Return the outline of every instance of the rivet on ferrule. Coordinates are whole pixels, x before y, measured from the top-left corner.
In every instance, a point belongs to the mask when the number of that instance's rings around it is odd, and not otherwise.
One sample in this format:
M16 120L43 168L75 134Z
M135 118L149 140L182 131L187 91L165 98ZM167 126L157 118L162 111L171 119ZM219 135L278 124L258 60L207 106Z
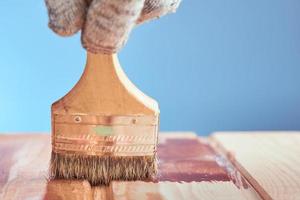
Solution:
M82 120L80 116L75 116L74 119L75 123L80 123Z

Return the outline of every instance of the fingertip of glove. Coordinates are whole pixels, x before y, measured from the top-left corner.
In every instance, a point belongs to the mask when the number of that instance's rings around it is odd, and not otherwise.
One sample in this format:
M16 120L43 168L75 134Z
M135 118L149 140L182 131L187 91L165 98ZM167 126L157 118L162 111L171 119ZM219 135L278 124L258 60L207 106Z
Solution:
M81 26L79 27L74 27L58 26L50 22L49 21L48 26L54 33L55 33L63 37L68 37L73 35L77 33L81 28Z
M67 1L49 0L45 0L48 12L49 20L48 26L52 31L61 36L71 36L78 32L82 27L84 23L85 20L87 3L86 0L75 0Z
M121 1L101 0L94 0L90 6L87 15L86 22L84 25L83 30L81 36L81 40L82 46L90 52L95 53L111 54L119 51L125 44L131 31L135 24L136 20L140 14L144 1L142 0L138 1L134 0Z

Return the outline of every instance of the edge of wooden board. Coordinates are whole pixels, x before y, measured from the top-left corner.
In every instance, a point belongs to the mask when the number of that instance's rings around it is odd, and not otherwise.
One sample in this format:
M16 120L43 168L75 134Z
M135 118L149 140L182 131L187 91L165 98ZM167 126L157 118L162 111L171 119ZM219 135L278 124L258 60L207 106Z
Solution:
M219 153L223 155L228 160L239 170L242 175L257 192L263 199L268 199L266 200L272 199L272 195L268 193L266 188L257 180L255 178L251 172L247 170L247 168L236 158L235 151L232 151L226 147L226 142L224 145L223 142L226 141L231 141L229 140L236 138L234 137L244 138L248 138L251 133L251 136L255 136L259 139L260 137L263 138L267 136L271 138L284 137L286 137L287 134L292 135L300 135L300 131L242 131L238 132L216 132L212 134L208 138L210 142L212 147Z

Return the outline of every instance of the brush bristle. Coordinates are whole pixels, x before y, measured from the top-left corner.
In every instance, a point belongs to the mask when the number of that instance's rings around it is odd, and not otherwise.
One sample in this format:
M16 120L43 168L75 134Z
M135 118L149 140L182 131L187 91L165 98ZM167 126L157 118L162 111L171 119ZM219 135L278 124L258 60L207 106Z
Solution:
M144 180L153 178L157 173L157 161L156 155L150 156L93 156L87 155L65 154L58 153L52 152L51 158L51 162L49 171L51 179L61 178L68 179L85 179L89 181L91 185L107 185L113 180Z

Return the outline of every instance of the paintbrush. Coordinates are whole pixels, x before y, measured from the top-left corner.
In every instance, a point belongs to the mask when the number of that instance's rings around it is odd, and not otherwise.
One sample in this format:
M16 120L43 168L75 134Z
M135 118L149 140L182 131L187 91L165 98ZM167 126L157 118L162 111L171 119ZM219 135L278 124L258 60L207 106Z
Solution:
M107 184L113 180L135 180L152 178L157 172L156 152L159 115L158 103L139 91L128 79L120 67L116 54L125 44L133 28L137 25L175 11L180 4L180 0L128 0L124 1L112 0L74 0L70 1L54 0L45 0L49 17L49 27L56 33L62 36L70 36L81 30L81 38L82 46L88 51L86 68L81 78L74 88L64 97L52 105L52 154L50 168L50 178L87 179L92 185Z
M52 105L51 113L52 115L52 152L50 168L50 178L85 179L89 181L91 185L108 184L113 180L139 180L148 179L156 175L157 171L156 153L157 149L159 110L157 102L144 94L133 85L120 67L116 54L107 55L87 53L87 61L85 69L81 78L74 88L63 97Z

